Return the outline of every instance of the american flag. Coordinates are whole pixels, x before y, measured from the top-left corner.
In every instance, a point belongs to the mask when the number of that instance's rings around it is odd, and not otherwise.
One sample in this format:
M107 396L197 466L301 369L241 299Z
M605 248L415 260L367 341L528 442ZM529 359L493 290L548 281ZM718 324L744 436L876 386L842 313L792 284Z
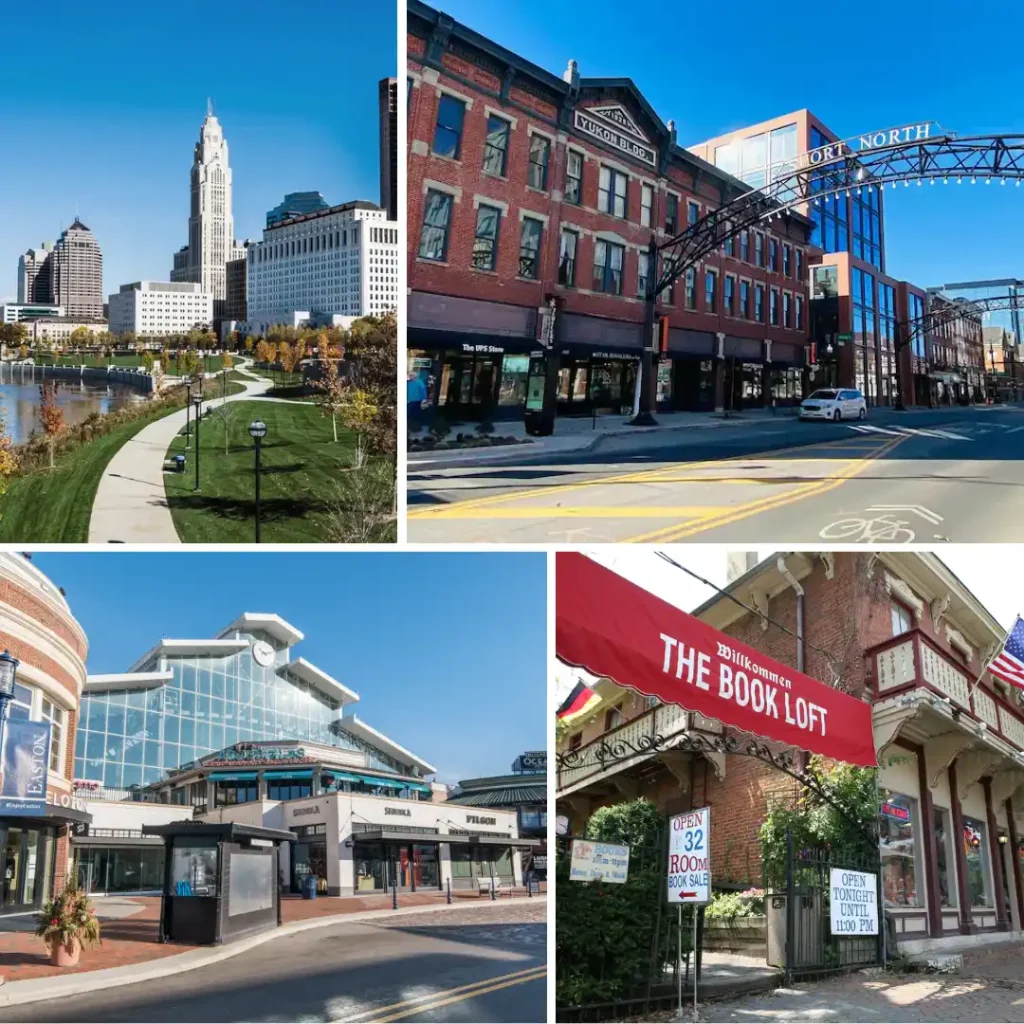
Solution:
M1002 650L994 659L989 666L989 671L999 678L1019 688L1024 689L1024 620L1019 615L1014 626L1009 634Z

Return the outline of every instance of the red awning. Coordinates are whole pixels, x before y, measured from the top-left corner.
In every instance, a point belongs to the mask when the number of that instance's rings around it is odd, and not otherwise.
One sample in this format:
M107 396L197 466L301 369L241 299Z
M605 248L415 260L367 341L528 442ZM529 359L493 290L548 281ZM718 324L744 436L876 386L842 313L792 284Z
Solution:
M877 765L870 705L791 668L738 641L664 601L585 556L571 551L556 554L556 654L563 661L665 702L678 705L748 733L855 765Z

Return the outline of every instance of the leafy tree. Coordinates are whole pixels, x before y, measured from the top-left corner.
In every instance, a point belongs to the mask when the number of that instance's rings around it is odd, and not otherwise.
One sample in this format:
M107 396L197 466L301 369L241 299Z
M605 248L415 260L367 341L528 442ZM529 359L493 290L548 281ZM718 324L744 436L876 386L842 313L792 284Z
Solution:
M602 807L596 810L587 822L585 833L587 838L597 841L634 846L651 846L657 842L664 820L656 805L646 800L637 799L629 802Z
M255 344L254 339L252 335L248 335L245 339L244 345L246 352L250 353L254 350Z
M142 356L142 363L143 367L148 373L152 373L155 360L153 353L149 351L145 351Z
M93 335L86 326L79 326L72 331L68 339L69 346L73 351L77 352L87 345L92 344L93 340Z
M298 345L292 345L285 341L281 341L278 346L278 359L284 371L289 374L294 372L297 360Z
M221 354L221 365L224 370L230 370L234 364L233 356L228 352L226 351Z
M374 453L395 456L397 448L397 322L394 313L389 313L382 317L364 317L355 321L350 332L346 356L353 364L353 383L368 393L377 409L377 415L365 433L368 450Z
M341 408L343 421L346 427L356 433L357 439L355 465L360 468L364 462L363 445L363 436L375 420L378 410L369 393L358 388L347 389L346 400Z
M56 401L56 386L52 380L44 382L40 388L40 408L39 412L42 428L49 441L49 466L52 471L54 467L54 449L57 436L65 429L65 419L63 410Z
M316 395L316 402L324 415L330 415L332 420L333 436L334 441L338 442L337 427L337 414L346 399L346 388L344 380L341 378L337 362L328 359L320 362L321 375L317 380L313 381L312 386Z

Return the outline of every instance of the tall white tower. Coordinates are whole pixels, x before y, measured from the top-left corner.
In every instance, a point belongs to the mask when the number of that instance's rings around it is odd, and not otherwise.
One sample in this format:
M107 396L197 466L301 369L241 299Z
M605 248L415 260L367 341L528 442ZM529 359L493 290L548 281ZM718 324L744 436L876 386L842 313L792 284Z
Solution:
M191 196L188 244L175 257L171 280L198 282L214 299L214 318L220 319L226 295L226 263L236 255L237 245L234 241L232 207L232 175L229 163L228 146L221 126L208 100L208 108L195 149L191 173Z

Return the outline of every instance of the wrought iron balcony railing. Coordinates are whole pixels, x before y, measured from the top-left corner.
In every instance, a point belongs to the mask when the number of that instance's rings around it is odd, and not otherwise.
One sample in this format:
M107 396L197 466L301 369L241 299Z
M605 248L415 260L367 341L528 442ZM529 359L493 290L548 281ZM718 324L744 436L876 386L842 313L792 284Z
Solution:
M1001 698L979 687L970 692L976 678L956 662L922 631L916 628L868 649L865 653L869 676L877 700L887 699L900 693L919 688L927 689L950 701L951 705L972 720L985 723L992 732L1020 750L1024 750L1024 715Z
M605 773L618 773L631 765L651 758L670 745L673 738L694 730L716 734L724 732L721 723L698 714L686 711L676 705L658 704L642 714L578 747L558 766L557 789L561 791L575 787L582 781L595 778Z

